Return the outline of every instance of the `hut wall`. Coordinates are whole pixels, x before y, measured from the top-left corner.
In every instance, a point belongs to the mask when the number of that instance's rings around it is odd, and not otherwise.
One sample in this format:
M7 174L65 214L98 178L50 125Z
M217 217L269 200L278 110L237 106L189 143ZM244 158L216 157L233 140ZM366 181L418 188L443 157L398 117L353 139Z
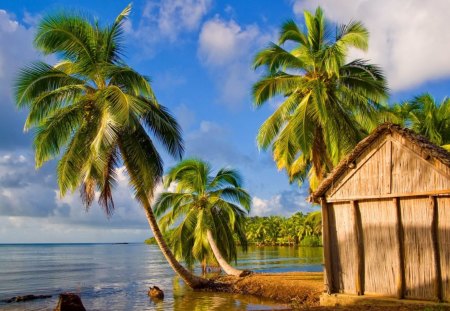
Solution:
M450 199L449 197L437 198L438 206L438 230L441 266L442 279L443 289L443 300L450 302Z
M400 272L398 250L398 242L396 226L396 210L390 198L386 200L359 202L363 230L365 258L365 293L370 294L380 294L393 297L397 294L396 290L397 278Z
M419 146L415 144L411 144L408 140L397 133L393 132L390 136L396 141L403 145L407 146L410 150L414 151L415 153L423 158L426 158L427 156L423 151L420 146ZM431 159L427 161L434 166L440 171L444 173L448 176L450 176L450 167L447 166L437 159Z
M435 163L435 160L425 160L420 154L416 146L403 145L398 141L389 136L375 141L372 147L367 149L358 158L353 169L348 168L348 172L338 179L334 185L328 191L328 197L335 200L352 198L357 199L362 196L377 196L401 194L423 193L428 191L445 190L450 189L450 173L448 167L443 168L441 163Z
M340 181L339 179L330 192L333 199L347 198L356 196L362 193L365 195L378 195L388 193L390 174L389 166L384 163L390 159L390 145L381 140L374 144L375 153L373 149L366 150L359 158L354 169L349 169L349 174L344 176Z
M357 252L354 240L353 225L353 218L352 207L350 203L335 203L330 206L329 216L330 218L330 233L331 253L333 265L333 286L338 292L355 293L356 289L355 283L356 269L356 265L354 264Z
M434 267L433 240L432 239L431 228L433 212L429 205L429 198L404 198L400 200L401 214L404 231L405 264L406 298L425 299L433 299L435 296L435 283L436 275Z
M436 169L434 166L408 147L403 146L399 143L394 141L392 145L392 193L408 193L433 191L450 188L450 178L446 178L445 173Z

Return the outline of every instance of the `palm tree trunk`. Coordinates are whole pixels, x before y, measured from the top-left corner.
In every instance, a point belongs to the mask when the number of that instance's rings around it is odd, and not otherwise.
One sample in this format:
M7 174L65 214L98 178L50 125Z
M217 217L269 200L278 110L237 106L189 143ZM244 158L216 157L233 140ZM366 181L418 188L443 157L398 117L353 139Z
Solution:
M162 252L169 264L172 268L186 283L190 288L196 289L205 288L210 282L209 280L194 275L183 267L176 259L175 257L168 247L163 237L156 220L150 205L148 202L144 202L144 207L146 214L147 219L156 241Z
M212 234L210 230L208 228L207 233L207 239L209 243L217 261L224 272L228 275L240 276L245 271L241 270L239 270L233 267L224 259L219 250L216 244Z

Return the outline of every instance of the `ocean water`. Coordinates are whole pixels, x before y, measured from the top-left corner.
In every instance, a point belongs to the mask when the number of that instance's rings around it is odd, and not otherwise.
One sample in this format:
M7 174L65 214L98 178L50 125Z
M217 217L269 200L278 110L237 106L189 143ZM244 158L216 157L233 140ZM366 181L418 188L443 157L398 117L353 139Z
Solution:
M173 273L157 246L141 244L31 244L29 245L0 245L0 301L14 296L31 294L38 295L52 295L52 298L11 304L0 303L0 310L52 310L56 305L59 292L74 292L79 294L87 310L266 310L284 307L271 301L248 296L220 293L195 292L186 287L182 281ZM246 254L239 253L238 267L260 272L317 271L322 271L322 250L318 248L276 247L250 247ZM148 288L154 284L165 291L165 299L161 302L153 302L147 295ZM196 268L195 273L201 272Z

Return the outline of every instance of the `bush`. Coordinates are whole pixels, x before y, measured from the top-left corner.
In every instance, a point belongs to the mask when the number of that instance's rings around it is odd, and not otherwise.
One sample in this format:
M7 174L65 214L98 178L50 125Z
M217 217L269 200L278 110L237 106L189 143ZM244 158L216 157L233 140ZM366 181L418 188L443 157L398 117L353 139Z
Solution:
M300 242L300 246L315 247L317 247L322 246L322 242L321 237L315 236L305 236Z

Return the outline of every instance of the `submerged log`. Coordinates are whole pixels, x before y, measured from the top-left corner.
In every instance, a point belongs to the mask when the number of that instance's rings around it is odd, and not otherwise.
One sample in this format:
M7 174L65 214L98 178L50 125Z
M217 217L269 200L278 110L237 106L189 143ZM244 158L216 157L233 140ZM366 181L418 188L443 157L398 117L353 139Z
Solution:
M150 287L148 291L148 296L155 299L164 299L164 293L159 287L155 286L151 287Z
M23 302L32 300L41 299L51 298L53 296L49 295L26 295L22 296L16 296L8 299L2 300L1 301L1 302L10 303L19 302Z
M62 293L64 294L60 294L58 303L54 311L86 311L86 310L82 303L81 299L78 295L71 293Z

